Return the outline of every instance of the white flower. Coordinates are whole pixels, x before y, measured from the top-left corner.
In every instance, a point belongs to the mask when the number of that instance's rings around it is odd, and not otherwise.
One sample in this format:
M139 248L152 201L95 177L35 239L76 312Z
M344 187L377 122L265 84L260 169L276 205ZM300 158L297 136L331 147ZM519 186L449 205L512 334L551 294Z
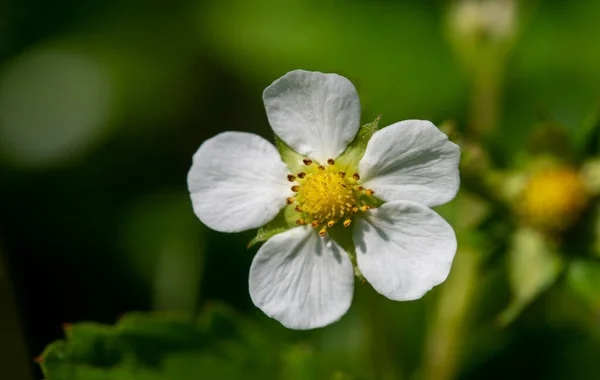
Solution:
M287 205L296 209L298 226L273 236L258 250L250 269L249 288L252 301L269 316L294 329L309 329L324 326L338 320L349 308L353 296L354 268L349 254L327 233L328 229L351 233L359 269L375 290L393 300L415 300L445 280L450 270L457 244L453 229L437 214L429 208L452 200L459 189L459 148L429 121L409 120L396 123L378 131L371 137L360 161L342 167L336 160L354 138L360 126L360 102L354 86L345 78L338 75L297 70L288 73L266 88L263 97L269 121L276 135L305 158L289 167L303 166L302 172L292 174L273 145L258 135L240 132L224 132L204 142L195 154L188 178L188 184L195 213L210 228L225 232L236 232L259 227L270 221ZM374 209L374 196L385 203ZM352 172L343 172L347 168L353 168Z

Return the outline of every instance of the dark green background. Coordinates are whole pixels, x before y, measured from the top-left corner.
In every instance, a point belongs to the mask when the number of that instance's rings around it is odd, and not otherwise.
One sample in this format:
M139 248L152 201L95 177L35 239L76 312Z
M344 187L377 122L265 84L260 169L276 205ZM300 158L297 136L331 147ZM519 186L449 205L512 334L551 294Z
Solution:
M313 349L317 356L327 346L336 353L330 363L349 363L358 367L374 367L393 377L417 378L422 360L425 309L438 290L416 302L396 303L377 295L368 285L360 286L350 313L337 325L313 332L289 332L252 306L247 289L247 272L256 249L244 249L253 232L229 235L206 230L193 214L185 186L192 155L204 139L226 130L250 131L271 138L261 98L262 90L285 72L298 68L340 73L354 82L361 97L364 124L380 114L382 126L408 118L428 119L437 124L452 119L461 128L467 123L471 94L471 72L462 68L450 45L444 21L447 3L439 1L140 1L57 1L10 0L0 3L0 99L6 99L0 113L35 114L43 118L50 109L62 110L52 117L69 121L68 112L86 109L88 100L101 111L88 118L94 126L61 146L54 137L69 133L69 123L43 124L4 123L0 128L0 246L4 284L0 296L0 367L0 379L24 379L24 365L37 369L32 361L48 343L63 337L61 323L88 320L111 323L125 311L169 308L197 311L213 299L225 302L263 325L276 339ZM600 1L523 1L521 24L507 62L501 93L499 127L488 139L500 166L508 166L518 159L530 130L548 115L574 132L598 102L600 86ZM543 295L513 324L501 330L493 321L509 300L503 266L500 260L491 263L481 285L487 291L478 298L460 359L459 378L595 379L600 377L600 323L583 325L583 307L557 290ZM80 94L67 93L73 88L61 68L43 66L46 55L75 58L74 65L91 64L105 89L100 107ZM369 347L356 347L351 338L361 324L356 321L379 326L373 334L383 340ZM37 72L55 78L50 82L41 81L18 69L28 62L38 63ZM82 91L90 90L82 76Z

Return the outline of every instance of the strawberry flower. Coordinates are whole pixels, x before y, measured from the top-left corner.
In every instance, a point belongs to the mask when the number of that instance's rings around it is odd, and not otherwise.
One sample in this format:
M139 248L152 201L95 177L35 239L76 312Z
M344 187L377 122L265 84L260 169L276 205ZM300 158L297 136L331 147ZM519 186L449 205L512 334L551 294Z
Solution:
M276 147L258 135L242 132L224 132L205 141L195 154L187 180L195 214L209 227L220 232L238 232L263 226L281 215L289 222L284 230L270 237L260 248L251 265L249 283L250 295L255 305L288 328L307 329L325 326L340 319L351 306L355 272L360 272L376 291L393 300L415 300L445 280L449 273L457 245L454 231L448 223L430 208L454 199L459 187L459 147L429 121L405 120L376 131L360 133L360 102L355 88L349 80L339 75L297 70L285 74L264 90L263 97L269 122L287 155L282 156Z

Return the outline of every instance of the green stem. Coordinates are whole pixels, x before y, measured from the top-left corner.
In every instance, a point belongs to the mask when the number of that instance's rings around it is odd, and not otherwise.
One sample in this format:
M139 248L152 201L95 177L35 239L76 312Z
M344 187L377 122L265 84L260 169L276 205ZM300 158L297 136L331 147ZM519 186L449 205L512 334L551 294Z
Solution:
M368 378L384 380L401 380L403 377L402 368L399 357L391 345L389 330L388 330L391 323L386 316L385 310L380 303L389 301L378 294L366 284L357 284L357 297L361 305L360 309L363 315L362 319L366 322L364 351L365 356L370 362L370 372Z
M32 372L33 359L27 351L19 319L19 314L16 305L7 271L5 269L4 260L0 252L0 336L2 340L0 347L0 368L4 378L14 380L29 380L33 379Z
M496 129L499 118L500 98L501 89L500 87L501 79L500 81L501 74L492 69L492 73L482 73L473 81L472 104L469 125L470 133L472 138L476 138Z
M462 351L462 339L464 335L468 311L472 306L479 277L479 265L481 253L462 248L456 255L452 270L448 279L440 289L439 298L431 321L429 325L424 355L425 359L423 380L450 380L456 377L459 361Z

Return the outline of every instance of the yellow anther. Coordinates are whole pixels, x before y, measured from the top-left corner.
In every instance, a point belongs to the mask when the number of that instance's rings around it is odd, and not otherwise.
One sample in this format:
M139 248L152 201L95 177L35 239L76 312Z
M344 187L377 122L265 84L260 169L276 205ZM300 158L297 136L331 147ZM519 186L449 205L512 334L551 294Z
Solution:
M364 190L363 186L357 186L356 190L357 189L359 191L363 191Z
M299 172L294 176L290 175L290 180L295 180L297 184L292 185L291 190L299 194L294 196L293 201L294 209L301 214L304 219L298 219L297 224L303 223L310 226L323 234L327 229L343 223L348 226L354 214L360 210L359 198L362 194L357 190L358 185L355 181L358 175L353 175L354 179L347 177L345 172L339 170L334 159L327 159L327 165L325 166L314 163L309 157L302 160L307 167L305 171Z
M290 197L286 199L286 203L289 205L293 204L294 202L294 198Z
M297 179L296 178L294 175L290 174L289 175L288 173L287 178L289 182L293 182Z
M360 175L358 173L354 173L352 177L353 177L353 179L357 181L360 180Z
M370 207L368 205L364 205L359 208L364 212L368 211Z
M296 220L296 224L299 225L305 225L305 223L304 219L300 218L301 219Z
M343 222L343 226L345 227L349 227L352 221L351 219L347 219Z
M366 192L367 195L370 196L374 194L374 191L371 189L367 189Z
M323 228L319 231L319 235L322 236L324 236L326 234L326 230L327 229Z

